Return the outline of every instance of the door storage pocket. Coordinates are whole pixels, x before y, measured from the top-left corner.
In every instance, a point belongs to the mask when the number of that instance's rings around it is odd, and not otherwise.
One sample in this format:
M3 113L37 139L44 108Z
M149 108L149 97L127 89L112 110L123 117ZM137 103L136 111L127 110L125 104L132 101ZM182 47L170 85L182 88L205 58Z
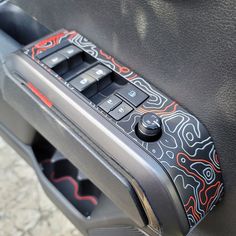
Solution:
M98 200L101 194L100 190L88 179L69 161L62 156L59 152L55 152L52 158L41 161L42 170L45 175L50 181L65 197L76 209L86 217L90 216L92 212L97 205L98 204Z

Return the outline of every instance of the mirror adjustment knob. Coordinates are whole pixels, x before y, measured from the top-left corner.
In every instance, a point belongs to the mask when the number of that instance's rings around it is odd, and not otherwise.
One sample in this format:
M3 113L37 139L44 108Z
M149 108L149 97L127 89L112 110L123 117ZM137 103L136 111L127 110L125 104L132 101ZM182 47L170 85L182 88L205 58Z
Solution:
M162 131L161 127L162 125L160 117L159 117L154 113L149 112L142 115L139 122L136 127L136 135L142 140L148 142L152 142L157 140L161 135Z

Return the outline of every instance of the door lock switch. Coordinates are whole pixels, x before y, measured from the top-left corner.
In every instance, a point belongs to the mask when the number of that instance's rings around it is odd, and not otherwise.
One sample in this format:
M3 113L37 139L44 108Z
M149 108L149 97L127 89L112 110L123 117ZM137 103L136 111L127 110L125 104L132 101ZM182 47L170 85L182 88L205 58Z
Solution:
M99 105L99 107L103 110L108 113L119 105L121 104L122 100L116 96L114 95L111 96Z
M119 120L120 120L127 115L134 109L126 103L124 102L121 103L121 104L109 113L109 115L113 118L118 121Z

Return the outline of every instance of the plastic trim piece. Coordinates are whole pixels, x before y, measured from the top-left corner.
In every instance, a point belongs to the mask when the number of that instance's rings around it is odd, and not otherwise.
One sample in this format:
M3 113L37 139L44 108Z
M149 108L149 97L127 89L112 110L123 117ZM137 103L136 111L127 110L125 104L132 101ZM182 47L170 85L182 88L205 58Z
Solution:
M47 96L60 111L77 126L94 142L120 166L122 166L128 175L132 177L130 183L134 179L142 189L151 206L155 215L161 223L166 222L161 226L165 235L173 235L186 234L189 229L188 223L178 195L172 182L158 163L145 151L130 140L127 136L123 134L107 120L101 116L92 108L79 97L72 93L68 93L68 89L45 70L36 64L28 57L19 52L17 54L11 55L8 59L5 69L8 78L4 83L4 99L20 113L25 119L29 120L30 113L24 113L22 101L18 101L9 95L7 86L8 80L12 80L20 86L24 81L29 81ZM137 219L137 215L129 215L133 212L127 211L126 200L119 199L117 203L125 204L120 206L138 225L143 224ZM41 126L34 127L41 132L46 132L43 123ZM97 179L93 180L87 170L81 169L85 174L96 183ZM65 154L77 167L75 160L73 161ZM52 142L55 137L49 137ZM110 196L113 201L115 196ZM63 154L63 150L56 146L60 150ZM16 76L16 71L20 76ZM30 123L36 123L31 120Z
M120 175L104 158L105 157L90 145L92 144L84 141L85 137L81 138L81 131L70 125L55 112L46 106L25 86L20 81L13 81L8 77L4 84L5 90L9 96L5 97L11 106L15 107L17 111L43 135L47 139L51 142L53 146L57 149L73 163L78 168L89 175L91 179L107 196L115 201L118 207L122 209L122 204L125 204L127 211L131 214L140 215L135 204L139 205L134 192L132 188L125 178ZM0 132L7 141L9 140L11 144L16 150L35 170L44 189L48 195L53 201L76 226L82 231L84 235L87 235L86 230L92 228L108 227L108 225L119 224L123 225L128 224L135 225L124 213L117 222L114 218L108 219L104 222L102 218L94 217L88 220L78 212L48 180L42 173L37 162L31 147L23 144L9 133L7 130L0 126ZM140 227L146 226L140 217ZM98 170L95 173L94 169ZM115 185L115 191L113 188Z

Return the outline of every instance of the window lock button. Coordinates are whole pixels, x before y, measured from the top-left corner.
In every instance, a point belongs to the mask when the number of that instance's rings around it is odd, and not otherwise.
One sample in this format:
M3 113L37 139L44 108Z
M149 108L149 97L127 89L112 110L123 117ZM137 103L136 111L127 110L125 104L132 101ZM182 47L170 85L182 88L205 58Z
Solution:
M148 97L148 95L139 89L135 86L131 84L128 84L117 92L118 94L129 102L136 107L138 106L145 101Z

